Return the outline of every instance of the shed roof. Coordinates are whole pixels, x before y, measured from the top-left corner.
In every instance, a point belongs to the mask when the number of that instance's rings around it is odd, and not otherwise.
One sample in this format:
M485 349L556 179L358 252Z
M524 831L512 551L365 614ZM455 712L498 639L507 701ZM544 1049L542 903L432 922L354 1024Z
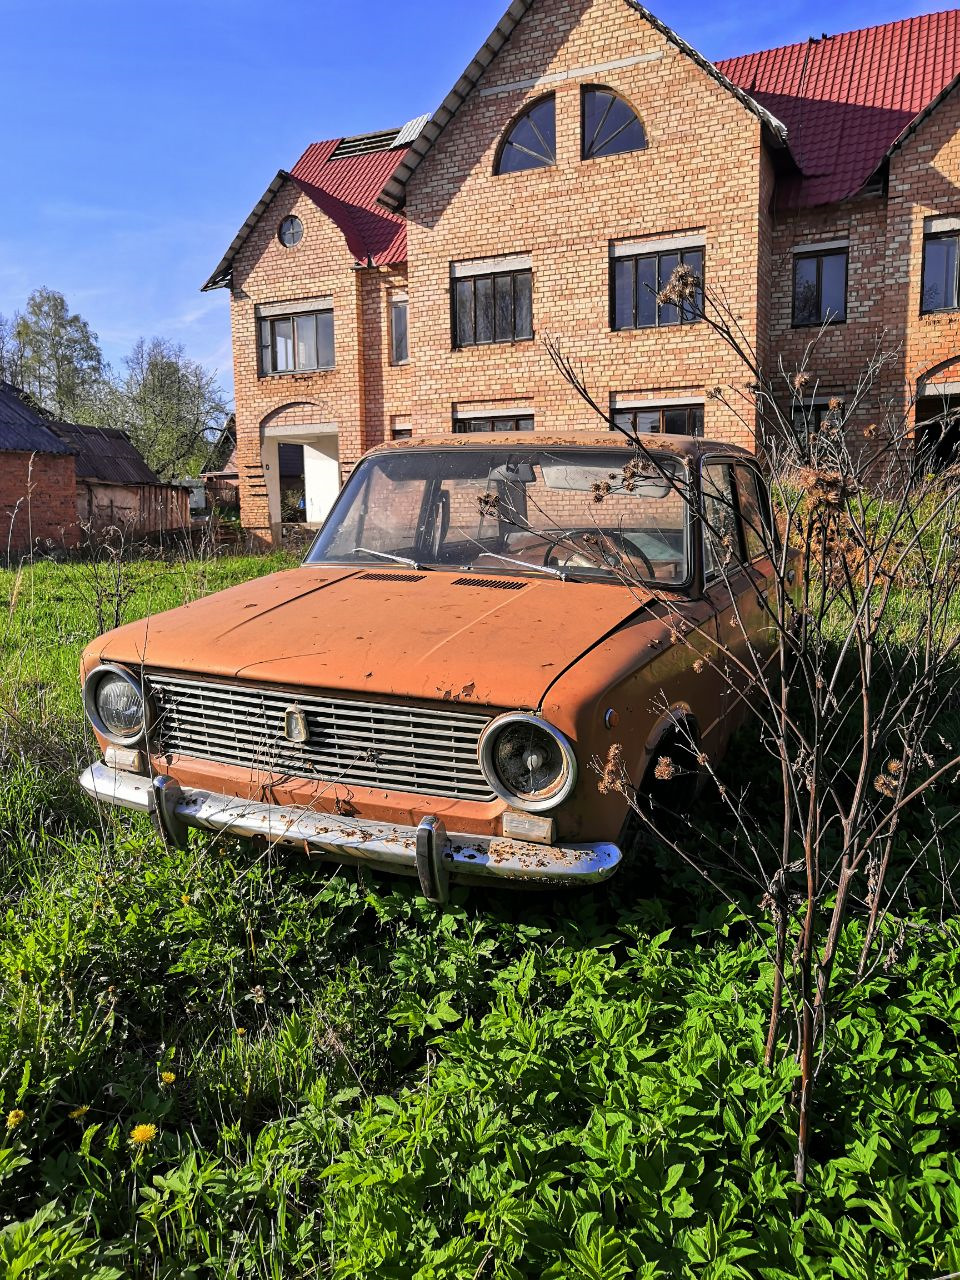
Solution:
M54 432L48 422L20 391L11 384L0 379L0 452L34 452L65 455L73 451Z
M56 423L56 432L76 456L76 472L79 479L118 485L159 485L163 483L147 464L126 433L119 429L76 424Z
M803 175L781 179L779 199L802 207L831 203L856 193L870 181L897 143L960 76L960 9L914 17L724 60L717 64L721 71L785 123L791 151Z

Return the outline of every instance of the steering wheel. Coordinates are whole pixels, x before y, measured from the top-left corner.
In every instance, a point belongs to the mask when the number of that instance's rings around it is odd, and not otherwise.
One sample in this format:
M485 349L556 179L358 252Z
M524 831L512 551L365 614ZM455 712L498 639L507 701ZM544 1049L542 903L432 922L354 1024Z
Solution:
M551 544L547 547L543 562L544 566L568 567L595 567L600 563L605 563L613 568L623 570L625 556L628 562L640 561L650 579L655 580L656 574L652 563L645 553L625 536L617 531L606 531L601 534L582 529L565 535L565 542L575 546ZM582 551L577 549L576 543L582 543L586 548Z

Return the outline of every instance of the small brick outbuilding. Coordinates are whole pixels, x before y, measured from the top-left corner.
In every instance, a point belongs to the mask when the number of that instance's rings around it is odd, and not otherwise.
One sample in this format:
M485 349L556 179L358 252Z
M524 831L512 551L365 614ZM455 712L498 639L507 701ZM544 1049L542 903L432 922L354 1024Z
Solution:
M39 542L49 540L59 545L76 543L76 471L73 451L54 432L41 415L17 389L0 380L0 565L5 566L31 550Z

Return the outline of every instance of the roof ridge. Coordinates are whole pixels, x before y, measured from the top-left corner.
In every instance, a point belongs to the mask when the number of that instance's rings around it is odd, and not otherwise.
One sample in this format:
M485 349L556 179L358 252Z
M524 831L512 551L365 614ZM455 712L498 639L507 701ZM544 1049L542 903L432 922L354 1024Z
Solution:
M880 31L892 27L902 27L928 19L948 14L960 13L960 6L949 7L913 15L883 23L871 24L838 32L826 33L759 49L752 49L716 60L715 65L719 67L723 64L733 63L744 59L774 54L785 50L798 48L806 44L820 45L827 41L835 40L868 32Z

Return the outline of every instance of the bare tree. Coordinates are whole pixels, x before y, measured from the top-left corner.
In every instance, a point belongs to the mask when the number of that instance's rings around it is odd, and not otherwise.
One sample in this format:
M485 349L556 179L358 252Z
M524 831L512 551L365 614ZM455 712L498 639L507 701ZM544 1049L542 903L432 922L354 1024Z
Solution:
M681 265L659 299L697 312L743 363L746 387L717 387L711 394L758 434L770 479L775 517L753 516L748 532L762 544L767 588L761 595L764 639L739 612L733 580L739 570L724 519L710 518L692 486L677 482L660 466L647 438L621 427L593 397L582 374L554 340L545 344L560 374L609 426L630 436L635 450L623 478L654 467L694 509L734 608L738 645L726 645L676 611L675 641L694 648L747 707L764 754L779 778L780 812L751 812L751 794L722 777L689 734L677 756L657 761L653 789L687 771L712 792L715 813L736 837L735 858L698 814L671 813L625 773L621 748L595 763L602 787L624 793L645 832L716 884L719 873L748 875L757 926L764 916L773 922L773 989L765 1058L771 1068L782 1051L797 1057L795 1178L803 1186L809 1164L814 1087L833 1003L881 964L893 964L912 928L911 892L932 867L946 901L957 868L949 864L947 837L958 816L939 812L938 801L960 776L960 747L943 732L944 716L960 690L960 467L930 473L917 453L908 420L888 418L864 431L854 425L893 356L878 346L847 403L835 399L820 422L815 413L817 334L797 367L768 377L721 292L704 292L702 282ZM597 518L596 553L607 567L616 562L624 582L642 582ZM840 944L852 912L860 918L861 940L855 957ZM651 587L665 609L675 608L675 596ZM602 511L603 493L594 494L594 510Z
M182 345L156 337L147 342L141 338L125 361L126 374L117 392L125 426L133 441L156 473L164 480L198 472L210 455L229 409L215 375L187 356Z

